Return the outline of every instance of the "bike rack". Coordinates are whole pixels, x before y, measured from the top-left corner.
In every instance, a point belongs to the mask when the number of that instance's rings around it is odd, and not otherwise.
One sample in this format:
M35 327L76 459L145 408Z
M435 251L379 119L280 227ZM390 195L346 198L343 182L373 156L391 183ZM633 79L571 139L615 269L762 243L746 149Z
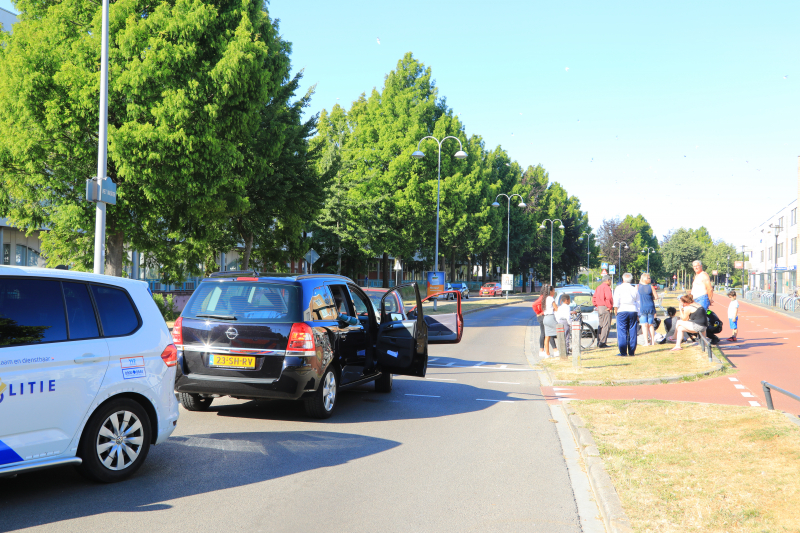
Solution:
M767 408L770 410L774 410L772 399L771 390L775 390L784 394L796 400L800 401L800 396L796 395L781 388L771 384L765 381L761 381L767 404Z
M698 333L697 335L699 340L700 345L701 345L703 350L707 352L709 362L713 362L713 356L712 345L710 341L704 336Z

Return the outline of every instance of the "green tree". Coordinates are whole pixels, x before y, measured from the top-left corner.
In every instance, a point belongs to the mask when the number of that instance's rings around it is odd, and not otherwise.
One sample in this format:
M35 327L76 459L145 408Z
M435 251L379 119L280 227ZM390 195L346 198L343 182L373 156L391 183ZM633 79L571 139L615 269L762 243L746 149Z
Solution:
M256 169L249 167L266 105L278 94L288 69L288 48L260 2L223 0L213 4L196 0L167 0L155 6L139 0L119 0L110 6L108 177L118 185L117 205L107 207L107 273L121 275L126 242L153 255L163 267L166 277L179 277L208 258L213 241L220 239L230 213L246 213L251 205L246 191ZM85 180L95 175L97 155L101 11L99 3L71 0L56 3L19 0L20 20L12 35L3 34L0 49L0 193L0 213L31 231L45 224L52 230L42 234L42 248L51 263L65 262L86 270L92 268L91 242L94 231L94 206L84 200Z
M700 257L703 249L702 245L692 231L681 228L666 236L661 246L664 267L667 272L669 278L673 273L679 282L686 285L688 273L691 272L691 266L692 262Z

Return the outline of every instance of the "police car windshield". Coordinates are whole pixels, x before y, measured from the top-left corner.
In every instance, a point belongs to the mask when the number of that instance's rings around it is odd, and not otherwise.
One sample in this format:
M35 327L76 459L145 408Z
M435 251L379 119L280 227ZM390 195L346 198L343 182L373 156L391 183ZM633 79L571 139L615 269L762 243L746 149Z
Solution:
M224 282L207 282L201 283L190 299L181 316L188 318L230 320L245 321L255 323L286 322L301 322L298 288L294 286L256 282L240 282L226 281Z

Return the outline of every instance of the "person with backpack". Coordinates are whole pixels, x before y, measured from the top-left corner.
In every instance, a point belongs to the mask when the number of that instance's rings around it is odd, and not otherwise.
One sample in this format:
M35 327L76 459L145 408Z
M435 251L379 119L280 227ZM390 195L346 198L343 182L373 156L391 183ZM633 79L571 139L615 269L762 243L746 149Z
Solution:
M545 337L546 339L544 321L544 305L548 296L550 296L552 288L549 284L543 284L540 296L533 304L532 307L538 321L540 330L539 335L540 352L539 357L548 357L550 356L545 352ZM554 337L551 341L552 346L555 347L555 340Z

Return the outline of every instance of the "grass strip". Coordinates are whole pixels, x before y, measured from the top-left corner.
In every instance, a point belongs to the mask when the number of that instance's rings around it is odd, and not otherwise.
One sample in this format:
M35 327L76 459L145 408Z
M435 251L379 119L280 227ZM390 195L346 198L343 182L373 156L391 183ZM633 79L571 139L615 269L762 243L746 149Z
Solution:
M611 401L589 400L570 402L590 430L619 495L624 509L635 531L667 533L691 531L703 533L800 532L800 436L800 429L781 413L760 408L659 401Z
M623 380L640 379L659 379L690 374L699 374L714 369L718 363L709 362L706 353L698 346L685 346L681 351L673 352L669 350L675 345L669 342L663 345L647 346L637 346L636 357L618 357L619 350L615 344L605 349L595 349L581 353L582 369L574 370L571 358L564 360L559 358L545 359L541 363L548 368L555 380L574 381L600 381L609 386Z

